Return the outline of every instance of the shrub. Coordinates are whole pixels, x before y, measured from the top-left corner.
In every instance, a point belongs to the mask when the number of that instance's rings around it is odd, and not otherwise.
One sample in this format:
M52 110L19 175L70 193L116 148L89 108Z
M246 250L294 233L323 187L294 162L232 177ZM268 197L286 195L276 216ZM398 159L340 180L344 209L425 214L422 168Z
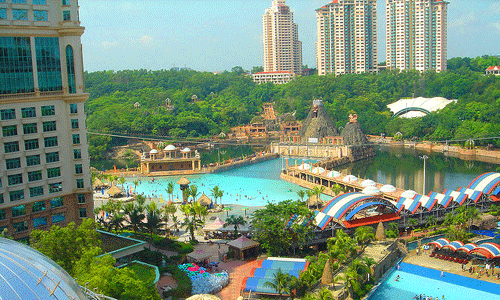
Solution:
M167 272L171 274L175 280L176 279L178 285L177 288L167 291L163 293L163 298L166 298L170 296L174 299L185 298L191 296L192 285L191 281L187 275L175 265L169 265L166 267L161 269L161 273Z

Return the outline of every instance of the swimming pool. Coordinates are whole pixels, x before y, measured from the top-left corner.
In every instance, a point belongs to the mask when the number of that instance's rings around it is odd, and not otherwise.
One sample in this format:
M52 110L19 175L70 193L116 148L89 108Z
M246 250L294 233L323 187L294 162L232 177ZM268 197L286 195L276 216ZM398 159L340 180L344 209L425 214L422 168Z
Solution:
M421 294L431 296L436 299L442 300L444 294L446 300L495 300L500 299L500 285L475 279L448 273L444 273L444 277L441 277L441 272L436 270L405 263L400 263L400 270L394 270L387 276L385 281L381 283L377 289L367 300L409 300L416 296ZM399 274L399 281L395 280Z

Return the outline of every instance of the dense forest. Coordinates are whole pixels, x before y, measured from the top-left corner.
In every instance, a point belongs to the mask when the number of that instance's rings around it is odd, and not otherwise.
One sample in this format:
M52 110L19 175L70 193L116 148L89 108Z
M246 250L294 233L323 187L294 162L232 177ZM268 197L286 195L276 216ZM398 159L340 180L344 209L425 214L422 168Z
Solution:
M86 90L91 95L86 104L88 119L87 124L90 131L127 134L194 138L210 136L229 131L230 127L248 123L262 111L262 102L275 102L275 109L279 113L296 111L296 116L300 121L306 117L313 99L323 99L326 110L339 128L347 122L349 112L356 111L363 130L368 134L378 135L382 133L391 136L400 131L404 138L415 138L433 140L446 140L497 136L500 129L500 77L483 75L487 66L500 64L500 58L485 56L476 58L454 58L449 60L449 70L443 73L410 71L386 71L379 74L355 74L340 76L300 76L290 83L283 85L263 84L258 86L238 66L231 71L216 74L191 70L162 70L158 71L138 70L92 72L85 74ZM393 118L387 106L400 98L419 97L442 97L459 100L440 111L422 118L411 119ZM95 158L100 158L108 148L111 138L90 135L90 154ZM166 108L166 98L174 107L173 111ZM500 147L500 142L484 141Z

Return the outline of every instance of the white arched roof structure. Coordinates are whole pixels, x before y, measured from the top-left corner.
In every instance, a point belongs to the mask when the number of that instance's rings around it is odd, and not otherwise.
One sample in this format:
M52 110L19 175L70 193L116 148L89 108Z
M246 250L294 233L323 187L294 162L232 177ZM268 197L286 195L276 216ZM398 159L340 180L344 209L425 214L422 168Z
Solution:
M387 106L395 116L401 116L399 117L409 118L422 117L433 112L440 110L452 103L457 102L457 100L449 100L441 97L427 98L420 97L412 99L401 99L394 103L387 105Z

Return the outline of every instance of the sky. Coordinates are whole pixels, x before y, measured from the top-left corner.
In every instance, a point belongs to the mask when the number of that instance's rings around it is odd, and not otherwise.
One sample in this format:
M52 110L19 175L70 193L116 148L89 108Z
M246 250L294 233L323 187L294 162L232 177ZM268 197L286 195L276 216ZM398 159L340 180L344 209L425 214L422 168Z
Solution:
M157 70L175 67L186 67L201 71L217 71L230 70L235 66L240 66L249 71L254 66L262 66L262 29L261 21L264 10L271 6L271 0L79 0L81 25L86 28L82 39L85 69L89 71L139 69ZM500 0L449 0L448 29L448 58L460 56L474 57L486 54L500 54ZM303 64L315 68L316 14L315 9L327 4L330 0L286 0L294 13L294 21L299 25L299 38L303 46ZM378 0L378 54L380 62L385 61L385 0Z

